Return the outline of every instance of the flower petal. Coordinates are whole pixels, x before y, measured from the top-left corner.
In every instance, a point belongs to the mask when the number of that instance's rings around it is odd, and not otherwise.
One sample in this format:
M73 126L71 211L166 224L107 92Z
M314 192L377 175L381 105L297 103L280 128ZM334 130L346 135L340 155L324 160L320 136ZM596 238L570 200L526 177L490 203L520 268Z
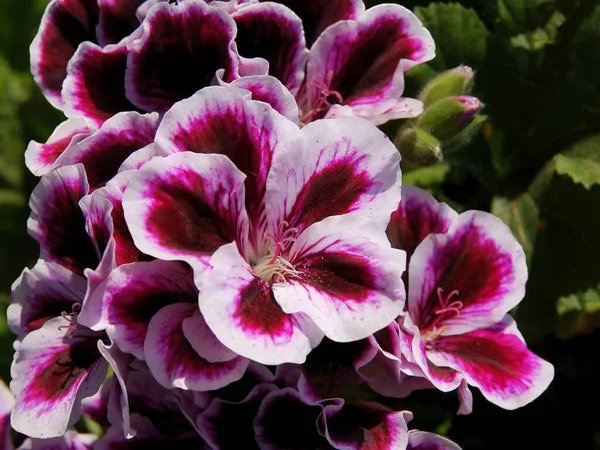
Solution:
M262 213L262 201L266 186L267 175L271 166L273 154L283 151L283 147L299 134L298 126L284 118L269 106L261 102L249 101L247 92L239 89L220 87L208 87L199 92L191 98L180 102L166 113L157 133L156 148L158 155L169 155L177 152L192 151L199 153L214 153L226 155L246 177L245 185L246 195L246 207L252 222L257 223Z
M444 203L439 203L426 191L413 186L404 186L402 190L402 199L396 211L392 213L387 232L388 237L393 247L405 250L409 261L417 246L431 233L445 233L458 215L454 210Z
M58 159L56 163L60 166L82 163L86 170L87 178L91 188L94 189L103 185L116 175L119 168L123 161L135 151L153 142L158 125L159 117L157 113L141 115L135 112L124 112L116 115L105 122L100 129L88 137L70 146Z
M95 41L94 27L98 18L98 7L95 0L53 0L48 4L41 21L40 27L30 47L31 63L31 71L36 82L49 102L58 109L62 106L61 89L67 73L67 65L80 43L87 41Z
M194 286L191 271L180 263L156 260L151 262L138 262L118 267L111 272L106 281L90 297L82 309L78 321L95 330L106 330L108 335L122 351L133 354L136 358L144 360L144 344L149 324L153 316L166 305L184 301L196 302L197 292Z
M126 77L126 93L131 102L143 110L164 112L176 102L191 96L197 91L209 85L218 69L225 69L225 79L229 81L237 76L237 56L230 48L236 33L235 24L229 15L220 9L208 6L202 2L183 2L175 4L160 3L149 9L143 23L143 32L140 38L128 45L129 50Z
M25 153L25 162L28 169L36 176L40 176L48 172L54 167L56 159L61 155L70 144L78 141L89 135L91 131L85 119L81 118L69 119L57 126L44 145L35 141L30 142Z
M449 366L460 372L471 385L478 387L486 398L500 407L511 410L524 406L534 400L548 387L554 376L554 369L552 365L529 351L518 332L514 320L507 315L503 321L491 327L459 335L449 336L441 336L435 340L434 347L427 354L435 364Z
M182 325L182 330L185 337L193 349L204 359L210 363L217 363L230 361L239 356L237 354L226 347L218 340L208 326L205 320L198 310L192 315L183 320Z
M55 437L64 434L68 426L73 424L78 418L81 399L92 395L100 388L108 366L98 351L96 345L98 337L94 339L92 334L79 334L69 338L65 338L65 331L58 328L70 325L65 318L60 317L48 321L39 329L28 334L19 345L11 370L12 379L11 388L15 395L17 402L12 414L11 423L15 430L32 437L43 438Z
M443 437L436 434L422 431L411 430L409 433L409 440L407 450L462 450L459 446L453 442Z
M323 32L312 47L307 66L307 81L314 86L308 85L306 103L302 109L313 111L311 119L323 117L328 109L327 102L323 102L323 91L337 93L337 102L351 107L357 115L371 117L386 113L398 103L404 89L404 71L421 62L428 61L434 57L434 42L429 33L414 14L400 5L386 4L368 9L358 20L343 21L332 25Z
M344 20L352 20L356 19L364 13L365 9L363 0L273 0L286 6L296 13L302 20L303 27L308 47L310 47L324 30L335 23Z
M333 120L323 120L311 123L301 129L302 140L274 153L272 166L267 181L265 200L267 217L270 224L280 224L283 220L300 232L308 226L329 216L355 213L375 220L386 226L392 211L396 209L400 198L401 175L399 165L399 152L384 134L371 124L359 118L347 117Z
M195 281L200 290L199 302L201 311L208 325L220 341L229 348L237 353L260 363L271 365L287 362L302 363L312 348L316 347L323 336L311 321L302 314L287 315L274 299L271 287L256 276L248 264L241 256L235 242L219 248L214 254L210 261L212 268L202 279Z
M83 165L79 164L71 166L62 167L44 175L39 183L32 192L29 204L32 211L27 223L28 232L41 246L40 258L51 262L55 262L79 274L83 274L84 268L95 268L99 261L99 254L85 228L85 219L79 206L78 202L88 191L88 184Z
M0 447L9 450L13 449L10 422L10 414L15 404L15 400L9 388L5 385L4 381L0 380Z
M227 157L220 155L201 155L184 151L165 158L157 158L144 165L132 178L123 196L123 206L126 220L137 248L143 252L161 259L185 261L197 269L205 267L212 253L221 246L237 239L243 239L247 232L247 221L243 205L244 195L244 176Z
M244 358L238 357L225 362L218 362L212 363L199 356L186 338L182 329L182 322L197 310L197 306L193 304L177 303L162 308L150 321L144 347L146 361L150 370L158 382L168 388L191 389L201 391L219 389L241 378L250 362Z
M298 276L290 276L285 283L278 283L273 286L274 297L286 313L304 313L314 321L327 337L338 342L347 342L362 339L385 327L403 311L405 296L404 285L401 278L405 265L405 255L403 251L390 248L384 238L377 242L378 223L341 216L328 218L307 228L292 246L290 260L298 272Z
M110 44L115 44L125 37L129 35L139 26L140 22L136 15L137 8L146 0L98 0L99 10L99 19L96 31L99 43L103 46Z
M298 91L303 81L308 53L305 42L301 19L288 8L273 2L258 4L252 4L242 8L232 16L236 23L238 31L236 39L237 48L240 55L247 58L260 57L269 62L269 75L277 78L295 95Z
M78 48L69 63L66 77L62 90L65 114L69 117L84 117L97 127L101 126L103 122L119 112L136 110L133 105L125 96L125 73L127 58L127 48L125 43L118 45L112 45L102 48L90 42L84 42Z
M152 143L134 152L128 157L122 163L118 170L119 173L130 170L136 170L140 168L147 162L151 160L155 156L155 148L154 143Z
M408 306L412 321L423 331L433 326L444 327L441 333L445 335L463 333L485 327L500 321L509 310L521 301L524 295L527 269L523 250L506 225L498 218L488 213L477 211L469 211L459 215L446 234L434 234L427 237L415 250L409 266L409 281ZM450 296L460 304L459 314L447 314L439 320L436 313L440 309L442 296Z

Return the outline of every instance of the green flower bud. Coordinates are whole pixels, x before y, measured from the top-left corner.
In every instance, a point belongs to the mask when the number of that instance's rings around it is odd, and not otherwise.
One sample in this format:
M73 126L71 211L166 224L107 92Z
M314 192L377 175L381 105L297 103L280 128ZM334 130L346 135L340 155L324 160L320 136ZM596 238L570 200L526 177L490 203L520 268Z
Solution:
M455 96L445 98L438 101L425 109L424 113L418 118L418 126L426 130L442 142L451 139L469 126L476 116L482 110L483 105L477 98L470 96Z
M441 73L426 85L419 95L419 99L424 103L426 107L446 97L463 95L469 93L473 84L474 76L473 70L467 66L459 66L457 68Z
M432 165L441 159L440 143L435 137L420 128L407 128L399 132L396 138L395 143L402 157L402 163L404 168L413 168Z

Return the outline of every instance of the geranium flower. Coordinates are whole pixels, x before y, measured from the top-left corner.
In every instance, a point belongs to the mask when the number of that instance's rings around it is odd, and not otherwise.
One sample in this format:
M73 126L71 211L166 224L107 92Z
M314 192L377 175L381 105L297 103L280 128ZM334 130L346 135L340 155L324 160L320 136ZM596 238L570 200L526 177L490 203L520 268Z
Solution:
M409 254L407 314L398 320L401 325L400 344L403 354L411 363L401 369L412 376L424 376L440 390L447 391L457 388L464 379L469 384L478 387L487 399L506 409L515 409L532 401L546 389L554 374L553 366L528 350L512 319L507 313L523 299L527 272L523 250L510 231L502 221L489 213L470 211L457 215L446 206L438 204L430 195L414 190L408 190L388 232L399 248L405 248Z
M218 339L234 352L263 363L301 362L325 335L338 342L362 339L382 328L402 311L404 291L401 279L404 253L390 248L384 233L390 214L399 201L400 172L398 151L381 132L364 120L353 118L319 121L301 129L265 103L247 99L245 91L213 86L174 106L161 122L155 144L157 155L172 155L151 160L132 177L123 197L124 214L136 246L145 253L161 259L186 261L193 267L202 315Z

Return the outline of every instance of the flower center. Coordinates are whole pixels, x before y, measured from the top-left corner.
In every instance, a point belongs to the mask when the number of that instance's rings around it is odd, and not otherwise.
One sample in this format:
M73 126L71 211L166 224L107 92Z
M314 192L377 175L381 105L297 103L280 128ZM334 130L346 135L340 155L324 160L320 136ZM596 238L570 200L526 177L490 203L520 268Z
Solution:
M425 345L427 349L433 348L433 341L441 334L445 327L443 326L438 326L442 321L451 317L460 315L460 311L464 305L460 300L452 300L461 294L458 290L453 290L445 295L443 288L438 287L436 291L438 303L434 309L434 318L432 322L422 334L422 337L425 342Z
M67 329L65 336L67 338L72 338L74 335L77 329L80 325L77 322L77 317L81 310L81 303L77 302L72 305L72 309L71 313L62 312L61 316L70 323L67 325L62 325L57 328L60 330Z
M259 258L253 266L253 269L256 275L267 283L286 283L286 276L298 276L300 272L297 271L289 259L288 250L297 238L298 228L290 227L287 221L281 221L275 234L268 233L264 236L267 238L267 254Z
M330 89L331 80L334 72L330 71L327 76L327 80L324 80L321 74L316 74L311 80L308 85L309 88L320 90L320 96L316 106L300 119L301 123L305 124L311 121L318 114L319 114L324 106L329 107L335 104L342 104L343 100L342 95L337 91Z

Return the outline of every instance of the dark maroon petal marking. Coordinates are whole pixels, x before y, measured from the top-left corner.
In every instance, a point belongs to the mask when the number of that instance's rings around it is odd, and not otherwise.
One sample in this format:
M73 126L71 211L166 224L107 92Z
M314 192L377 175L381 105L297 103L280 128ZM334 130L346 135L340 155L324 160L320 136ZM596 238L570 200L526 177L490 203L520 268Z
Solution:
M70 117L83 116L94 121L98 126L118 112L136 110L134 105L125 97L125 74L127 59L127 49L125 45L113 46L103 49L91 43L85 43L78 48L69 65L68 74L63 91L63 100L65 104L65 108Z
M301 80L298 73L303 73L307 54L306 48L303 38L301 21L288 9L279 5L272 4L268 6L258 5L243 9L234 16L238 30L236 41L237 47L240 55L248 58L261 57L269 62L269 75L276 77L289 89L293 91L299 88Z
M295 262L297 270L301 273L300 278L301 282L312 286L343 301L360 302L367 300L373 290L378 290L377 280L373 278L368 262L358 256L345 253L315 253L299 261Z
M138 261L147 261L153 259L140 251L135 245L128 227L125 220L123 207L121 202L113 203L113 208L111 212L111 216L114 228L113 235L116 244L115 249L115 257L117 266Z
M209 255L224 244L234 241L237 236L236 219L226 211L217 211L209 205L218 204L220 198L231 193L224 191L215 193L216 200L207 198L202 177L193 170L181 168L175 171L170 171L169 176L155 181L146 190L153 200L152 206L146 217L147 228L162 246L193 253Z
M98 0L99 10L99 22L96 30L99 42L103 46L109 44L115 44L125 37L131 34L140 24L140 22L136 15L136 10L146 0Z
M95 0L55 0L50 3L43 17L41 26L31 47L32 61L32 70L34 77L44 93L56 106L60 106L61 88L67 74L67 65L79 44L86 41L95 42L94 28L98 17L98 8Z
M291 332L291 327L289 317L276 302L270 286L266 283L259 279L254 279L251 283L242 290L240 294L240 299L239 308L236 313L240 326L246 330L254 333L261 334L279 335L285 333Z
M257 442L261 448L286 449L296 448L301 449L310 449L329 448L327 441L317 432L317 421L322 412L322 407L318 405L311 405L304 402L296 391L290 388L286 388L267 395L254 422Z
M304 229L310 225L331 216L352 212L360 198L372 187L370 175L364 171L358 171L357 167L362 159L353 155L342 159L335 160L320 171L312 174L302 187L290 212L286 219L290 226Z
M302 20L307 46L310 47L325 28L340 20L357 19L357 14L365 7L359 8L361 0L274 0L286 6L296 13ZM262 2L271 0L259 0Z
M188 97L210 84L217 70L224 69L224 79L229 82L235 77L237 68L230 48L235 28L232 20L225 12L194 2L188 2L175 5L160 4L154 7L144 21L144 35L134 43L129 53L126 80L127 97L137 106L146 111L165 111L178 101Z
M508 290L512 288L511 283L506 282L514 278L514 270L511 254L502 250L495 241L473 222L460 228L454 236L443 246L436 249L431 263L434 268L438 289L433 289L427 301L422 302L417 326L424 331L430 328L439 321L440 316L446 314L440 311L452 305L444 305L442 299L461 303L459 309L466 308L470 305L479 303L483 299L497 297L504 289Z

